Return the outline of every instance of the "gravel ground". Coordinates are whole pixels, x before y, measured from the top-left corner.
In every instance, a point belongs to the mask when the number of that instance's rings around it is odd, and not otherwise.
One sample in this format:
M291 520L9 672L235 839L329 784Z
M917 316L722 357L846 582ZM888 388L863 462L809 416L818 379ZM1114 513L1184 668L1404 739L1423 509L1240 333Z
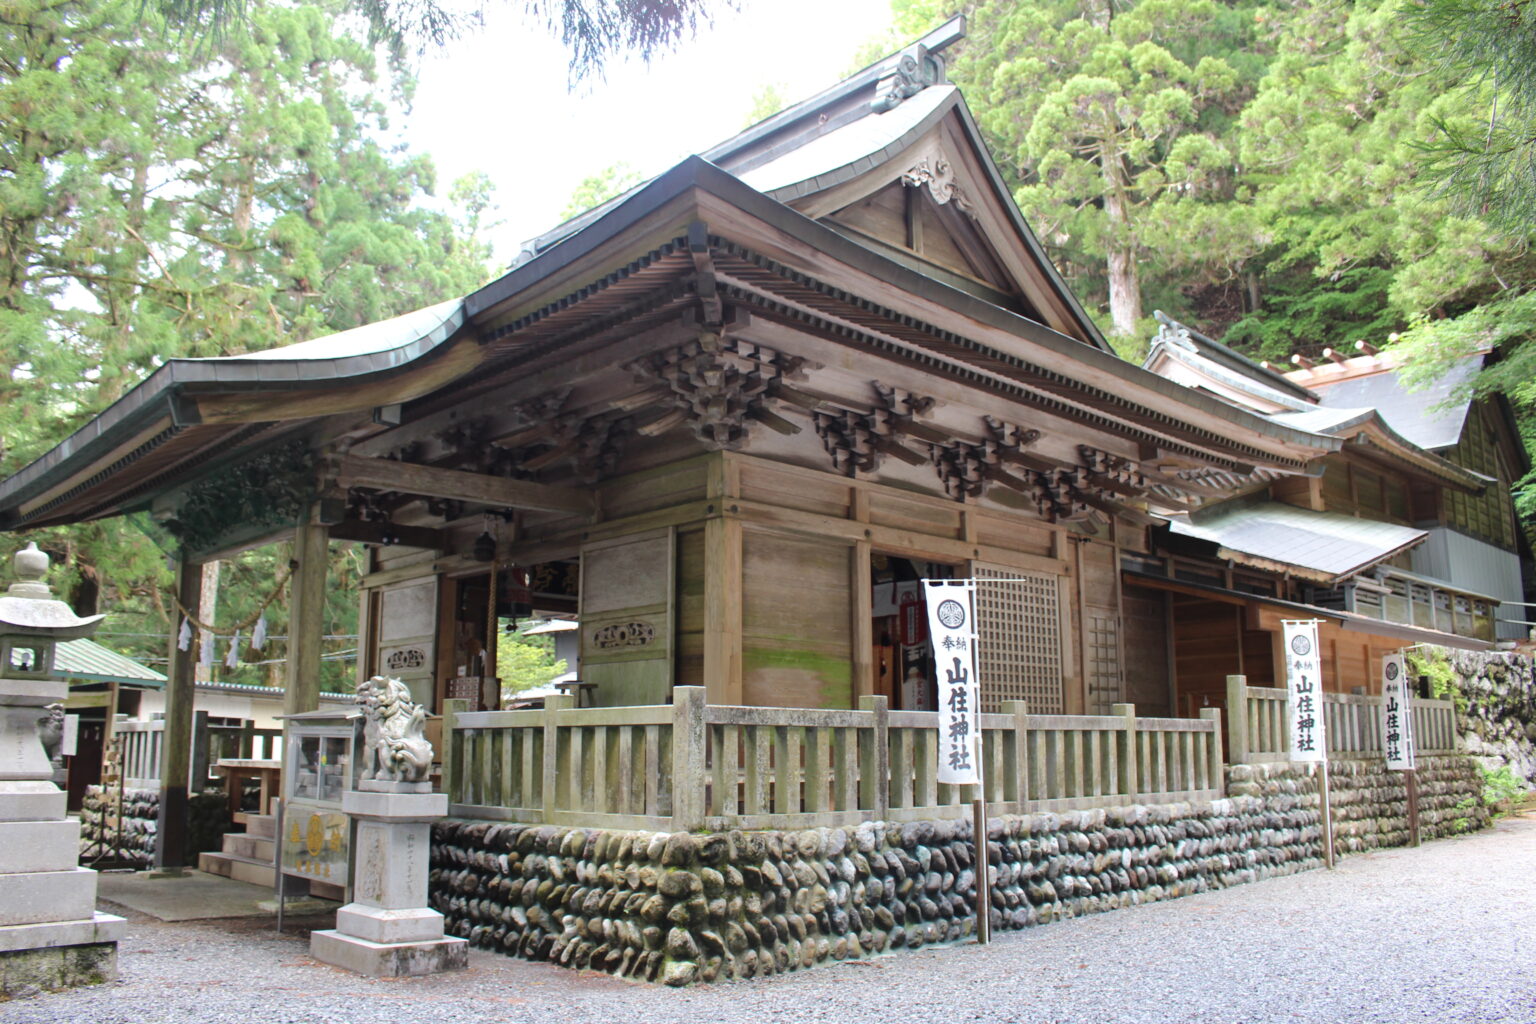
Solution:
M299 1022L603 1022L945 1022L963 1021L1182 1024L1486 1022L1536 1023L1536 814L1526 814L1477 835L1342 860L1339 867L998 936L990 947L956 946L821 967L797 974L681 990L638 984L472 951L468 973L402 980L365 980L309 960L303 929L278 937L267 923L248 920L169 924L135 919L119 953L122 982L0 1004L0 1023Z

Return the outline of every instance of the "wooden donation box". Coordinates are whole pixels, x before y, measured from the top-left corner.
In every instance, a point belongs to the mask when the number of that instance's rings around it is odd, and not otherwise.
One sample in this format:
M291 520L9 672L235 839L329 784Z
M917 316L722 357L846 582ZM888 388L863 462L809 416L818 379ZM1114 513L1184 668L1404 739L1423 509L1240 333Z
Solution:
M324 710L284 716L287 734L284 755L282 823L279 844L279 864L283 875L345 889L350 893L349 863L353 844L351 819L342 811L343 793L356 788L360 768L358 754L363 748L361 711L351 709L344 711Z

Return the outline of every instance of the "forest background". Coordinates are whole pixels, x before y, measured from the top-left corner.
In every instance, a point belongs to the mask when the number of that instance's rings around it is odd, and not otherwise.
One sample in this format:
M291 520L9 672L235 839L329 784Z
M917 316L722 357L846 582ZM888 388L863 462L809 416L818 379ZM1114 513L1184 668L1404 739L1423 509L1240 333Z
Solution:
M1533 35L1522 0L1123 0L893 0L894 32L865 46L863 64L905 44L955 12L968 15L967 37L949 63L1026 218L1122 356L1139 361L1155 329L1154 308L1262 360L1393 341L1411 354L1414 374L1427 379L1477 347L1496 347L1503 357L1476 385L1509 396L1531 438L1536 281L1529 217L1509 216L1490 166L1467 157L1511 134L1520 153L1518 83L1491 73L1467 26ZM408 102L414 81L405 48L370 45L367 24L339 6L253 0L239 25L217 36L166 27L137 0L0 0L0 476L11 474L52 446L171 356L215 356L291 344L463 294L495 275L486 238L496 200L484 174L439 187L430 159L387 143L388 110ZM144 516L0 539L6 549L34 538L55 556L55 582L79 611L108 611L102 641L148 663L163 663L174 622L168 561L175 544ZM222 562L212 660L225 680L281 684L286 613L282 544ZM324 689L346 689L352 675L361 551L334 544ZM531 639L512 689L545 681L556 666ZM571 209L600 201L633 178L597 168ZM774 112L782 96L767 82L746 121ZM249 630L267 598L268 645L253 650ZM1528 520L1536 501L1524 488L1519 511Z

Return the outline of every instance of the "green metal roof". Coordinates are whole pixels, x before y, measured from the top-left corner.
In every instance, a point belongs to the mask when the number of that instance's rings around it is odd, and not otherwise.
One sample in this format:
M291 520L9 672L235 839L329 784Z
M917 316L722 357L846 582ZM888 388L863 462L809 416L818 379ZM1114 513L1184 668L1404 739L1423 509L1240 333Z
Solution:
M87 638L78 638L57 643L55 653L55 673L68 679L159 686L166 682L166 676L133 660L115 652Z

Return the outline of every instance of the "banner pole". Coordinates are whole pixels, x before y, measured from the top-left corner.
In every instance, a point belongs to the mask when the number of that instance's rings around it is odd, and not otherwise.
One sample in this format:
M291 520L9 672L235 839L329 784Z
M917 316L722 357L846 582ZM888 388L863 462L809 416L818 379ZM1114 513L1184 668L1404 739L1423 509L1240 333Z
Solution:
M1320 804L1326 866L1330 869L1334 869L1334 841L1330 802L1330 781L1328 761L1326 757L1320 762L1321 776Z
M976 881L975 911L976 915L976 934L978 944L987 944L990 940L990 908L989 855L986 820L986 798L982 795L973 800L973 838L975 851L974 862ZM983 793L982 786L977 785L977 793Z
M1407 788L1407 811L1410 846L1415 847L1420 845L1419 799L1416 768L1405 770L1405 780Z

